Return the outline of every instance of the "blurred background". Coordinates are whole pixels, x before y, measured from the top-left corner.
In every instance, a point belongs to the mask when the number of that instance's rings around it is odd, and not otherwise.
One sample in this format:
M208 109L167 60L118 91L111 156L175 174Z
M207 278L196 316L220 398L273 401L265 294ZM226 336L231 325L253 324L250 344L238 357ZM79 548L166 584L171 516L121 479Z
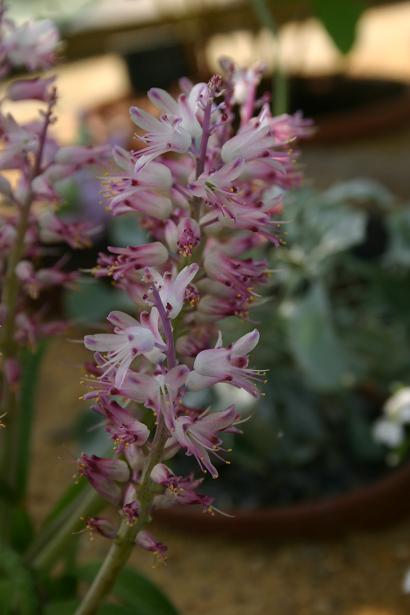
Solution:
M289 222L285 247L266 253L274 272L266 294L271 299L254 314L264 338L255 360L258 367L271 369L264 399L255 406L244 394L234 400L244 412L254 414L233 446L232 464L222 470L222 479L206 486L224 510L236 510L236 518L222 522L196 514L159 519L158 533L170 547L169 567L151 570L145 557L136 556L134 561L165 589L183 614L260 615L405 615L410 612L410 599L403 581L410 564L410 485L408 422L410 415L410 242L409 165L410 109L410 3L378 0L74 0L12 0L10 10L14 18L49 17L57 22L64 41L58 73L60 97L57 133L64 142L107 143L136 147L127 108L134 102L149 109L144 92L155 85L176 92L180 76L206 81L218 68L218 58L228 56L244 67L262 61L268 67L263 89L271 91L273 109L279 113L301 111L316 122L316 134L300 145L305 182L288 197L285 219ZM97 434L81 401L80 366L87 356L80 346L65 340L54 340L46 358L39 397L40 417L34 444L35 462L31 492L32 507L39 520L70 479L78 450L101 452L107 445ZM98 178L86 172L81 180L61 187L67 215L96 219L102 228L97 248L82 255L78 267L93 267L97 252L108 245L144 242L144 235L132 217L109 222L101 198ZM131 307L117 290L85 277L78 289L57 300L77 324L72 337L81 338L82 328L102 323L109 309ZM227 391L221 386L200 403L226 404ZM34 107L24 103L14 110L19 119L31 119ZM225 335L238 335L237 325L227 323ZM107 545L97 540L91 549L101 554ZM193 531L188 536L177 528L182 526Z

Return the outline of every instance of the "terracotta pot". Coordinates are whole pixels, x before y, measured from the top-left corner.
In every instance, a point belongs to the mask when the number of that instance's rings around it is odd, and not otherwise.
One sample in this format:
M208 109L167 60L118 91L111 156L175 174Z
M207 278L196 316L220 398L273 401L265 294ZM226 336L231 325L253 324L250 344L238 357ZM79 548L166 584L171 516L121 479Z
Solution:
M216 514L210 515L189 507L177 507L155 512L155 520L162 525L204 533L217 533L251 539L261 537L284 540L303 538L333 538L344 534L352 530L366 530L382 528L396 522L410 514L410 462L393 471L375 483L332 498L278 508L257 509L252 511L226 511L234 516L229 517Z

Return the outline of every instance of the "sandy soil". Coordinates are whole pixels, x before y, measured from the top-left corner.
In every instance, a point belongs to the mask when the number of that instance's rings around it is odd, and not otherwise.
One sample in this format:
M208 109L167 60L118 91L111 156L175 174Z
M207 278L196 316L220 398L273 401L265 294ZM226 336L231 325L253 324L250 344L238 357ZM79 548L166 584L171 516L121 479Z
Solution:
M410 597L401 592L402 577L410 563L410 522L401 526L374 534L354 534L335 542L301 542L283 545L268 542L245 542L178 533L156 528L156 535L169 545L169 565L152 568L151 556L136 551L132 562L152 578L167 592L184 615L203 615L213 613L219 615L406 615L410 613ZM80 365L86 354L80 344L55 339L49 349L43 369L39 395L39 412L33 450L34 456L30 497L30 504L37 520L43 518L48 506L65 488L75 471L75 446L62 443L75 414L80 408L79 396L83 390L80 380ZM97 557L103 557L109 544L102 539L83 546Z

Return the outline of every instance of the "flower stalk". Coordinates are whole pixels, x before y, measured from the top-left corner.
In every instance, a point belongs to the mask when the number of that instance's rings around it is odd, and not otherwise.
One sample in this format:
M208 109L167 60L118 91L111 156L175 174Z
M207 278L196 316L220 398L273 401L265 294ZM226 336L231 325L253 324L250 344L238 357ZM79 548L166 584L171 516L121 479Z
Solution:
M258 298L253 288L268 281L267 262L244 254L269 242L279 246L277 217L281 210L283 192L299 180L292 143L309 129L301 116L272 118L268 104L256 100L257 85L262 77L261 66L244 71L225 58L221 65L226 76L215 75L208 83L194 84L181 80L182 94L176 99L163 90L154 87L147 93L159 116L134 106L130 110L131 119L144 131L142 149L130 153L117 146L112 153L120 171L103 179L109 208L114 216L134 211L154 241L141 246L109 247L109 254L100 254L94 275L110 278L132 298L138 317L114 310L107 317L113 331L85 336L84 345L94 353L94 363L89 367L91 390L84 397L95 402L93 410L105 419L105 428L115 445L113 459L81 454L78 467L98 493L117 509L122 521L117 532L106 518L89 519L88 525L113 542L105 561L75 615L94 614L110 591L135 544L163 558L166 547L145 530L155 510L176 504L199 505L206 511L213 511L213 498L197 491L203 479L177 475L166 463L181 450L196 460L201 471L217 479L219 466L226 462L222 433L239 433L237 425L244 420L233 405L217 412L188 405L186 393L205 390L222 381L259 397L258 384L264 381L264 371L249 368L249 356L260 340L256 328L225 347L216 323L229 315L248 320L248 311ZM157 426L153 435L144 422L139 404L153 412ZM236 104L242 121L238 129L235 116Z
M0 195L2 205L0 216L0 283L2 290L0 302L0 349L2 368L0 399L0 413L4 418L4 428L1 434L0 477L13 495L13 502L2 499L0 503L0 530L5 541L10 541L11 509L23 501L27 474L29 467L27 451L31 427L30 419L23 426L22 397L24 377L22 359L24 351L35 349L42 340L63 331L68 324L62 320L53 321L41 293L51 287L71 286L78 274L69 270L65 259L58 259L50 266L45 265L45 255L51 253L45 245L64 242L74 248L89 245L89 237L95 230L86 222L65 220L58 215L58 205L61 201L59 182L65 181L87 166L103 162L109 152L108 147L60 147L49 130L55 119L54 113L57 97L54 77L35 76L13 80L6 88L0 104L0 172ZM8 14L4 1L0 6L0 79L15 70L29 72L47 70L55 64L59 43L58 31L50 20L31 20L17 24ZM4 111L3 102L7 100L13 102L35 100L45 106L38 118L24 124L17 121L12 113ZM31 416L33 404L26 404L26 411ZM13 180L9 181L7 173L13 171Z
M23 257L25 240L34 193L31 187L33 181L41 172L42 160L48 129L52 120L53 112L56 102L56 91L54 88L44 116L42 129L40 135L35 159L29 181L29 188L25 199L21 205L19 219L16 229L15 239L9 257L5 276L1 302L5 309L5 320L0 333L0 350L3 357L4 365L18 363L19 348L15 340L17 300L20 286L20 282L17 273L17 266ZM17 496L23 496L18 491L18 473L20 449L19 442L21 429L20 420L20 411L17 385L7 376L7 371L3 370L1 390L1 409L6 418L7 432L2 435L1 475L8 485ZM11 511L6 502L2 501L0 507L0 523L4 537L9 536L9 530Z

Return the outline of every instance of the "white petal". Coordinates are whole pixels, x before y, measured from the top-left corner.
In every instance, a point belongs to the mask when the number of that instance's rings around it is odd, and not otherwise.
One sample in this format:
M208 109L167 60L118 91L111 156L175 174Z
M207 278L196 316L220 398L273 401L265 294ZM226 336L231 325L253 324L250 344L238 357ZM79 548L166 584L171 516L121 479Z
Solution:
M231 354L234 356L245 356L251 352L255 348L259 341L260 335L258 330L254 329L254 330L245 335L240 338L232 345L232 349Z

